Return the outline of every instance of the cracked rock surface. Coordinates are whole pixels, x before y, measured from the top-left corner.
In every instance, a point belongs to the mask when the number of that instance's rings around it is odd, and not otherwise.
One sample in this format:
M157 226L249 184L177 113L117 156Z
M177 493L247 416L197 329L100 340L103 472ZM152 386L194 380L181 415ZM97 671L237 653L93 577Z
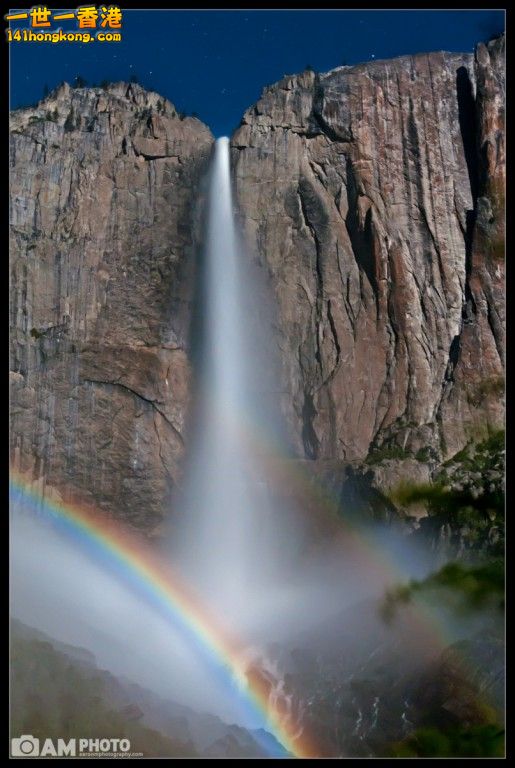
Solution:
M308 71L271 85L246 113L231 142L237 209L252 258L260 264L276 309L269 337L281 359L280 403L298 459L359 464L374 455L391 457L381 487L396 473L428 475L427 461L437 464L503 423L504 297L504 37L467 54L432 53L338 68L322 76ZM191 385L189 342L201 184L214 140L208 128L194 118L181 118L169 101L136 85L118 83L105 89L60 87L36 106L11 113L11 463L27 476L151 532L157 527L179 482Z
M168 496L177 481L190 385L188 342L194 257L193 222L199 182L209 157L213 136L199 120L180 117L170 102L137 86L120 83L106 89L72 89L65 83L36 108L13 111L11 118L11 379L11 461L18 470L113 515L119 515L139 527L150 530L161 520Z
M238 204L247 239L267 273L278 308L276 341L283 363L283 404L298 454L310 459L360 461L377 448L394 445L412 456L425 449L437 460L457 452L468 440L503 422L499 392L503 372L504 116L504 38L478 48L476 55L431 53L340 68L319 76L310 70L266 88L259 102L247 111L232 141Z

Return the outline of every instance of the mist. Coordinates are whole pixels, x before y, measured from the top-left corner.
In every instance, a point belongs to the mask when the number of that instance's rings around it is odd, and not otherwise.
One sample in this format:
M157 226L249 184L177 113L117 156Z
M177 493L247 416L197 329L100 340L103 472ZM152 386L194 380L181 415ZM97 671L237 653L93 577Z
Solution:
M47 521L13 508L12 512L10 542L11 546L11 612L14 617L62 642L85 648L94 654L98 666L150 689L166 699L178 702L200 711L216 714L228 722L237 722L254 727L257 722L249 722L247 712L235 695L236 689L230 690L214 674L206 660L191 647L172 622L135 595L133 590L103 564L88 556L87 549L67 540Z

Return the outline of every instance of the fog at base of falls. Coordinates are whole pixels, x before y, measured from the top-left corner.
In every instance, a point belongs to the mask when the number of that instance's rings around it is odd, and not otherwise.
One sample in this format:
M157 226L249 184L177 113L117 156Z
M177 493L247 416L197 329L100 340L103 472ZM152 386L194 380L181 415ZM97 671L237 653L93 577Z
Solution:
M131 584L119 578L89 553L87 546L82 547L58 533L48 521L13 508L10 527L10 612L13 617L61 642L88 650L94 654L97 666L119 677L153 691L164 699L188 706L198 712L216 714L228 723L238 723L247 727L263 726L236 695L236 680L231 693L226 679L221 680L204 655L191 645L191 641L177 624L131 588Z

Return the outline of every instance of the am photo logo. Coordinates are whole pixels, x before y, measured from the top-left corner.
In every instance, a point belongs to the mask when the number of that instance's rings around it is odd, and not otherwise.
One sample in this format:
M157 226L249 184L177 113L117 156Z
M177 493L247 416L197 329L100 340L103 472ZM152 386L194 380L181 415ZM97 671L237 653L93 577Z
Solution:
M82 738L78 739L72 738L67 740L59 738L55 739L47 738L43 740L30 735L24 735L11 739L11 756L28 758L37 757L70 757L91 755L114 756L127 757L130 750L130 743L129 739L89 738Z
M122 38L120 30L122 29L122 12L119 6L114 5L104 6L85 5L73 10L58 10L50 9L46 6L35 6L30 9L22 10L14 10L3 16L9 25L6 33L7 41L11 43L24 42L78 42L83 43L96 42L120 42Z

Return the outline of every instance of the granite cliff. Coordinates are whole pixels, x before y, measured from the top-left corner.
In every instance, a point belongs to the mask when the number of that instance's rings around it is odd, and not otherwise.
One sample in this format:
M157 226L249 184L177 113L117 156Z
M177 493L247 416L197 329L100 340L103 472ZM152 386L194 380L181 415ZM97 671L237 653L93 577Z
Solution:
M82 500L151 530L160 518L169 489L175 483L179 457L183 451L183 428L189 392L188 340L191 275L195 250L191 218L213 139L207 127L193 118L182 118L168 101L135 85L121 84L104 89L72 89L65 83L34 109L17 110L11 117L11 275L12 351L11 437L13 466L46 484L73 492Z
M271 333L281 360L281 403L296 456L341 477L340 467L374 459L375 483L383 487L404 476L427 478L442 461L503 425L504 300L504 37L478 46L475 55L435 53L338 68L322 75L307 71L266 88L257 104L247 111L231 142L238 214L253 258L261 265L277 310ZM100 88L59 87L36 106L11 113L11 465L49 491L76 497L146 530L154 530L165 513L167 500L179 481L191 384L190 328L195 284L195 258L201 234L198 200L214 137L198 119L180 116L170 102L137 86L122 83Z
M285 407L299 454L312 459L364 460L373 450L390 447L414 457L420 451L437 460L451 456L470 439L503 422L499 396L503 367L504 128L503 43L499 41L478 47L476 56L434 53L339 68L321 76L308 71L267 88L259 102L246 113L232 143L241 218L252 249L266 267L279 311L278 341L284 366Z

